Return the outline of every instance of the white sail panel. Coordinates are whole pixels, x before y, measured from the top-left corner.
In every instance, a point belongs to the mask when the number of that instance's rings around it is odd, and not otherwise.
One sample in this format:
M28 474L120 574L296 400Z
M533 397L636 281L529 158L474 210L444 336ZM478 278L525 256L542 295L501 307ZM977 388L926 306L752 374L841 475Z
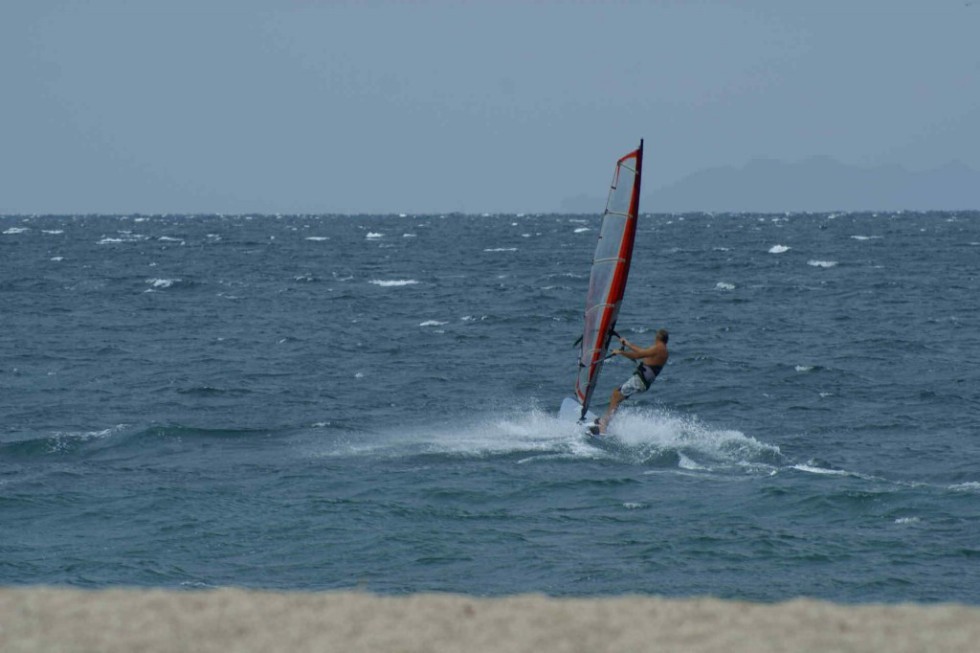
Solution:
M600 374L610 339L612 335L627 281L635 237L639 200L643 146L642 140L638 148L617 161L591 269L589 288L587 293L578 377L576 383L576 396L582 407L581 416L586 414Z

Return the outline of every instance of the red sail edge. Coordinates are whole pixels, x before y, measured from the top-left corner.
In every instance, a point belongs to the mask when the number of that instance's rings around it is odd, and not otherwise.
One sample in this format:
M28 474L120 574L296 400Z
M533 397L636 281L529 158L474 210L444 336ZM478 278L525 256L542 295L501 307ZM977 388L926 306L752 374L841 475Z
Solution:
M585 312L585 321L576 387L576 396L582 407L581 418L585 417L595 389L615 326L627 282L634 246L639 205L643 152L643 140L638 148L617 160L603 218L591 272Z

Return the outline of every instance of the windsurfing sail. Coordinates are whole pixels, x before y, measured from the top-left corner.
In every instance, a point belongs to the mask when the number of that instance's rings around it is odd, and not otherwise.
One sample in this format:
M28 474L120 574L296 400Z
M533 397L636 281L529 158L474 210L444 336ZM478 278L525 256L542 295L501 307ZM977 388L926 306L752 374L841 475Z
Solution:
M576 397L581 407L580 420L585 418L603 365L610 340L613 335L626 285L633 252L639 205L643 151L642 139L638 148L617 161L601 225L598 242L592 264L589 287L585 306L584 325L576 386Z

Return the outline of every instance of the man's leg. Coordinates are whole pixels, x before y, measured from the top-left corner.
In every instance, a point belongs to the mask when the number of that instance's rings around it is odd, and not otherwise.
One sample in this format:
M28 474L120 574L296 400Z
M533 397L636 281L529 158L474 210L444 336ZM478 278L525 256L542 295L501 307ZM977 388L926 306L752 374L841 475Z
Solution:
M604 434L607 428L608 424L619 405L624 398L618 387L613 390L610 400L609 406L606 412L599 421L599 433Z

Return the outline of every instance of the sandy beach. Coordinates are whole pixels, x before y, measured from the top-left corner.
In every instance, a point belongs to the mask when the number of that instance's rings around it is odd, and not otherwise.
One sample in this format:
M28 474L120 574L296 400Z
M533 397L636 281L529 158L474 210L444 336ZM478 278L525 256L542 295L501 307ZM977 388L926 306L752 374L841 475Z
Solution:
M525 651L588 652L608 651L765 652L785 651L966 652L980 651L980 608L960 605L841 605L801 599L774 605L712 599L668 599L634 596L610 598L558 599L533 594L491 599L435 593L396 597L357 592L285 593L231 589L188 591L117 589L94 591L48 588L0 588L0 651L7 653L74 651L126 652L213 651L259 652L278 651L518 652Z

